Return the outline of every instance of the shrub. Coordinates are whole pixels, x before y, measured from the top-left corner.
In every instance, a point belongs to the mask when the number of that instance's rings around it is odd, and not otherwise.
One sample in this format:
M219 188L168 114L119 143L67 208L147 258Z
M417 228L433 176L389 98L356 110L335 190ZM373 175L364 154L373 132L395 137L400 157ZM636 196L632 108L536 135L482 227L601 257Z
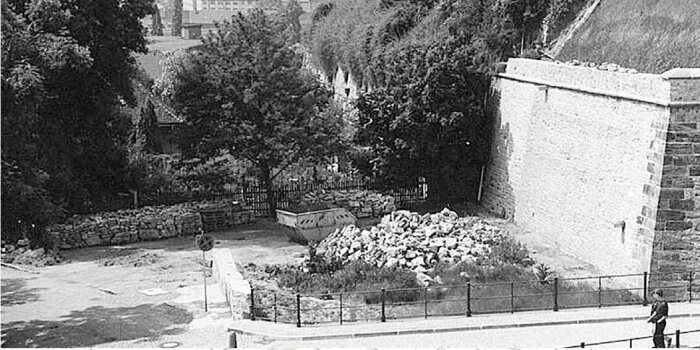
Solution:
M519 265L519 266L528 267L534 264L533 260L529 257L529 252L525 245L517 241L511 237L507 236L497 244L493 246L489 257L492 262L499 263Z

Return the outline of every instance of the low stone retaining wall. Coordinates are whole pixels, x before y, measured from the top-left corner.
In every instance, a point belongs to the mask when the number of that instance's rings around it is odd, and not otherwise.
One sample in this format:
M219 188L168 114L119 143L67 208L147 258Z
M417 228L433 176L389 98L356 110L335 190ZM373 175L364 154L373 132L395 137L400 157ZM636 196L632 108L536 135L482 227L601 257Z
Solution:
M307 205L323 203L333 207L345 208L358 218L375 217L390 213L396 209L395 201L394 197L367 190L336 190L332 191L324 190L317 190L303 195L301 199L301 204Z
M246 318L251 318L250 310L251 300L251 287L249 282L244 279L243 275L239 272L232 254L230 250L225 248L218 248L213 250L213 275L217 280L222 292L225 296L230 309L233 321Z
M202 223L201 216L191 204L182 204L165 207L147 207L135 210L123 210L90 215L73 216L64 224L53 225L47 228L47 232L60 249L72 249L92 246L125 244L148 240L154 240L178 236L192 235L200 233L202 229Z

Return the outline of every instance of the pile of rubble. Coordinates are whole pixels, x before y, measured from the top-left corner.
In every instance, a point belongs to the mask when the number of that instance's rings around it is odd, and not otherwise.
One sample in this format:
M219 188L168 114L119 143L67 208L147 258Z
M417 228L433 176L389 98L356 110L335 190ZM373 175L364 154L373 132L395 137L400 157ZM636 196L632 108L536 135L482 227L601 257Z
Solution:
M42 248L33 250L26 247L22 247L16 248L10 244L3 247L2 258L2 262L6 263L22 265L29 265L37 267L56 265L62 262L62 259L60 255L50 250L46 251Z
M71 218L64 224L53 225L47 228L48 235L58 243L58 247L62 249L70 249L90 246L105 245L116 245L148 240L153 240L177 236L200 234L202 227L201 215L187 203L173 206L146 207L136 210L121 210L114 212L107 212L85 216L75 216Z
M302 206L309 206L321 203L330 207L345 208L358 218L372 217L384 215L390 213L396 209L395 201L394 197L366 190L340 190L334 191L318 190L304 194L300 201Z
M361 229L351 225L337 230L320 242L316 252L328 259L339 259L343 263L352 260L363 260L380 266L409 268L419 274L419 278L440 261L458 262L463 261L473 261L490 253L492 246L499 243L504 237L499 228L491 225L476 217L460 217L454 212L444 208L440 213L420 215L418 213L401 210L384 216L379 224L368 229Z
M617 64L613 63L605 62L601 64L590 62L582 62L578 60L565 61L564 64L574 66L579 66L597 69L600 70L615 72L635 74L639 72L635 69L622 67Z

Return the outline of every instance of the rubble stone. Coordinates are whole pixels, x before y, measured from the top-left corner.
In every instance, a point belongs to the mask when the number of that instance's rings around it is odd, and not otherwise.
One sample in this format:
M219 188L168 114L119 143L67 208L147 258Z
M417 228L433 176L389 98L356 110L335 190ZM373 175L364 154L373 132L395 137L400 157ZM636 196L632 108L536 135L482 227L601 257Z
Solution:
M318 190L304 194L300 200L300 204L304 206L310 206L321 203L333 208L345 208L358 218L375 217L390 213L396 209L395 201L394 197L366 190L338 190L334 191Z
M441 261L475 261L476 257L488 255L492 246L498 243L505 237L499 229L476 217L459 217L455 212L445 209L438 213L421 215L417 213L404 210L395 211L381 218L380 223L372 228L363 230L351 225L336 230L320 243L317 250L328 260L338 259L343 263L353 260L363 260L381 266L409 268L416 272L424 273Z

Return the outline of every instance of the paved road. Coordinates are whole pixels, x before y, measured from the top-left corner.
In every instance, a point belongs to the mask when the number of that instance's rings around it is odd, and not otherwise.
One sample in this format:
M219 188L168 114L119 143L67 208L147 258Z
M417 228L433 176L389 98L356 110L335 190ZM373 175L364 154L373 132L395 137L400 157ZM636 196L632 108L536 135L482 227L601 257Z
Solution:
M246 347L311 348L320 347L409 347L413 348L458 347L493 347L512 348L535 347L559 347L580 344L580 342L594 342L636 337L651 335L651 325L636 320L634 322L616 322L576 325L549 326L492 330L391 336L340 339L317 341L280 341L266 342L247 336L239 336L239 347ZM667 332L673 332L677 329L700 329L700 320L696 318L683 318L668 321ZM700 346L700 333L681 335L681 345ZM633 341L633 347L652 347L651 339ZM625 348L629 347L629 342L622 342L598 347L608 347Z

